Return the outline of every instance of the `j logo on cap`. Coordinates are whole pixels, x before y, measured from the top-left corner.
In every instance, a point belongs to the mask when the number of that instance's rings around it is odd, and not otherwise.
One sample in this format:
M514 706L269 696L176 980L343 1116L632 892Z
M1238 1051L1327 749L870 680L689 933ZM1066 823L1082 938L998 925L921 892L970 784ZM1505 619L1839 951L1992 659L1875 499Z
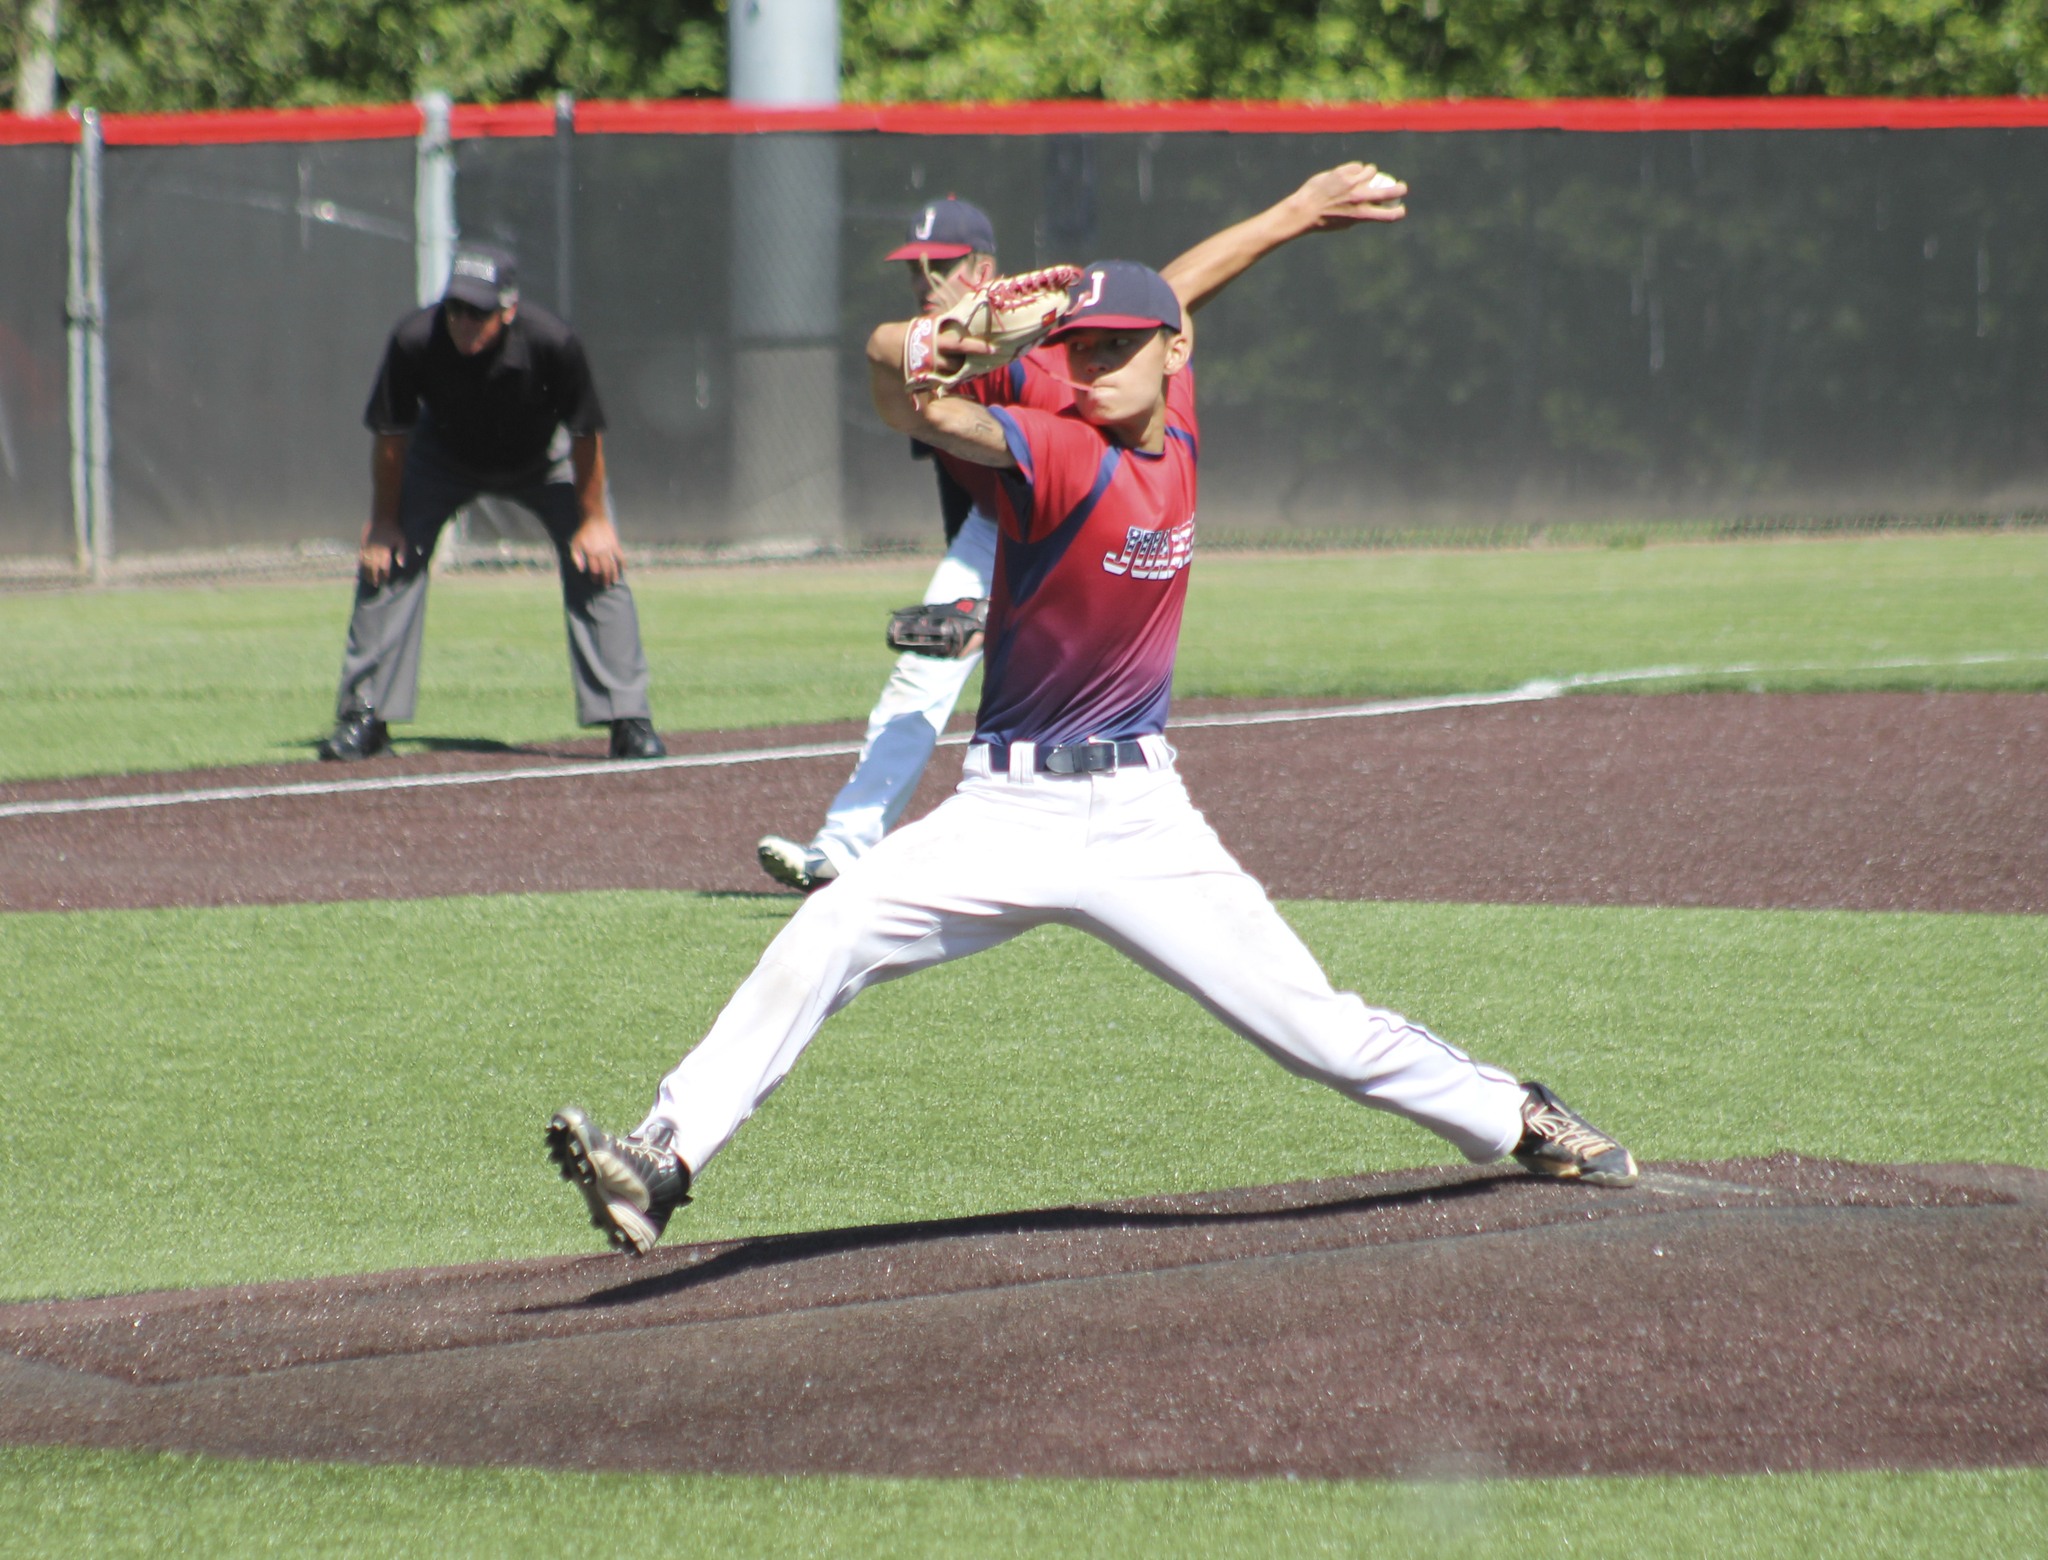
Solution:
M1047 339L1056 339L1070 330L1085 328L1123 330L1164 328L1178 333L1184 320L1178 296L1161 275L1136 261L1109 260L1091 263L1070 290L1069 301L1056 328Z
M991 220L979 208L952 196L925 206L908 225L907 241L884 257L889 261L960 259L971 253L995 254L995 236Z

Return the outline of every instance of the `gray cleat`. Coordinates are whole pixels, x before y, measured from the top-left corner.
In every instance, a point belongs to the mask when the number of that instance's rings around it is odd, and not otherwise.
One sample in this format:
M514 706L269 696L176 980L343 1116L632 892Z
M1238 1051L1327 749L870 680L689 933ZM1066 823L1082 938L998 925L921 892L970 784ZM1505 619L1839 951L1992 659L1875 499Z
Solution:
M1639 1168L1628 1150L1568 1108L1550 1089L1538 1082L1524 1080L1526 1095L1522 1110L1523 1135L1511 1155L1527 1171L1541 1177L1579 1180L1595 1185L1624 1187L1636 1183Z
M806 893L814 892L836 879L837 870L823 852L782 837L770 835L760 840L757 846L757 858L764 871L777 882Z
M690 1171L668 1143L669 1132L615 1138L597 1126L580 1107L566 1106L552 1117L546 1132L548 1154L564 1179L576 1184L587 1202L593 1226L605 1232L613 1247L643 1255L655 1245L673 1211L689 1201Z

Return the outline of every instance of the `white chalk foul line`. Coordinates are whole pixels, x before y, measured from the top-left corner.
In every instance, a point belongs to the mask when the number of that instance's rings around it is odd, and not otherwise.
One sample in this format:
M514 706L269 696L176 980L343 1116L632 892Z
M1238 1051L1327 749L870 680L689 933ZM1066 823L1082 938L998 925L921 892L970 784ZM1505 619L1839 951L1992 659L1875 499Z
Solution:
M652 760L622 760L498 770L240 786L0 804L0 819L253 800L472 786L547 780L580 779L678 769L733 767L745 764L859 754L861 743L838 743L693 754ZM1353 706L1190 718L1173 722L1176 728L1269 724L1322 719L1354 718L1555 698L1564 690L1562 684L1546 682L1502 692L1411 698ZM940 746L965 746L971 734L957 733L940 739Z
M0 818L92 812L235 801L483 785L542 780L581 779L622 774L644 774L654 770L717 767L746 763L858 754L860 744L838 743L676 756L655 760L613 760L515 769L214 788L16 803L0 805Z
M652 760L610 760L514 769L211 788L0 804L0 819L310 796L398 791L643 774L668 769L695 769L858 754L859 743L833 743L674 756ZM1182 718L1172 722L1174 729L1220 728L1363 718L1544 701L1584 688L1708 676L1745 676L1793 671L1880 671L2047 660L2045 655L1990 653L1932 660L1889 660L1845 666L1817 663L1773 667L1749 662L1716 667L1664 666L1536 679L1509 690L1383 700L1348 706L1283 709ZM957 733L940 739L940 746L965 746L971 734Z

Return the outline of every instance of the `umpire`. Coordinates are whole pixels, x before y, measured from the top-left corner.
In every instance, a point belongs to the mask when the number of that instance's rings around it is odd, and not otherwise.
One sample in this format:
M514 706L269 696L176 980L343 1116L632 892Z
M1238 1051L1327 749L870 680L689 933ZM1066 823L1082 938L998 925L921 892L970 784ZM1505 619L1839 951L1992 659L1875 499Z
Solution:
M511 498L541 519L557 550L579 724L609 724L612 758L657 758L666 753L649 714L647 667L618 537L610 517L602 438L604 419L582 345L565 322L518 299L514 256L490 245L458 246L443 300L406 316L393 329L364 419L374 436L372 513L361 540L357 584L337 702L337 727L318 747L323 760L359 761L389 746L388 724L414 719L430 560L442 528L460 508L483 493Z

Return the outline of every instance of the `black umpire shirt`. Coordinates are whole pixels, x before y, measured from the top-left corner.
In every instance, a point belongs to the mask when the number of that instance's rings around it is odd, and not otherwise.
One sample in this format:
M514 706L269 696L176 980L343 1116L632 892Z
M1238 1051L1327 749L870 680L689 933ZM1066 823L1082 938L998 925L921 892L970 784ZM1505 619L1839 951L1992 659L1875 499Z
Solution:
M580 340L566 322L524 301L492 346L470 358L458 353L443 323L439 303L404 317L393 330L365 415L366 425L377 435L427 433L458 463L484 479L529 476L547 464L557 427L565 427L573 437L595 434L605 422Z

